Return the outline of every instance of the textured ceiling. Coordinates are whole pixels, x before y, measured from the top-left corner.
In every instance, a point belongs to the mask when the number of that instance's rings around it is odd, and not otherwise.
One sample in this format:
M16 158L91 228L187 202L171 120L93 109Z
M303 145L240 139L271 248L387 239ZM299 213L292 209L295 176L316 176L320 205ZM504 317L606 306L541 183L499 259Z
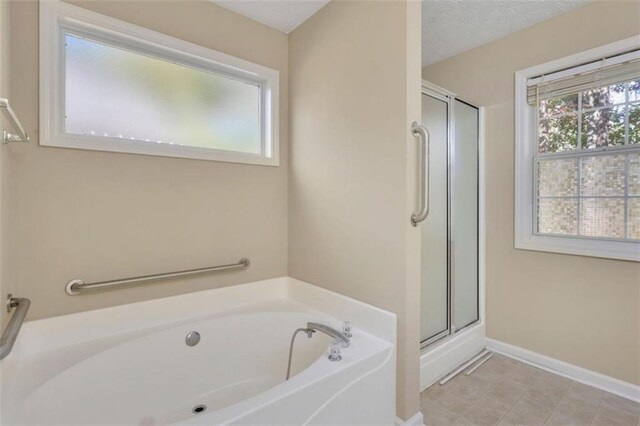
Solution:
M431 64L497 39L585 4L592 0L422 0L422 66ZM288 34L327 4L331 0L209 0L216 4L281 31Z
M281 31L287 33L291 32L329 2L331 0L211 0L213 3Z
M434 63L497 39L585 4L592 0L423 0L422 15L422 62L424 66Z

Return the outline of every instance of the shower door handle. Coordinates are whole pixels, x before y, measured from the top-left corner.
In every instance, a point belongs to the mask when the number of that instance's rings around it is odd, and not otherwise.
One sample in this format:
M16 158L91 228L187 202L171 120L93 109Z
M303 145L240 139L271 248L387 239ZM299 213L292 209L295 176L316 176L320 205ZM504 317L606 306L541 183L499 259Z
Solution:
M425 127L414 122L413 121L411 128L412 134L420 138L419 174L418 185L418 211L414 212L411 217L411 224L415 227L419 223L425 220L429 212L429 164L430 160L429 149L429 133Z

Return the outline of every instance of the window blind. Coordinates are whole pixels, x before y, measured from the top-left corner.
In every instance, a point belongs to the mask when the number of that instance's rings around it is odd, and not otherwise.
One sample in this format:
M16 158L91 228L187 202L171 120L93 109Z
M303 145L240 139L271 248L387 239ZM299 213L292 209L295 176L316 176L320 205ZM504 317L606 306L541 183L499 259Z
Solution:
M597 87L601 87L640 78L640 49L635 51L583 65L569 75L564 70L544 76L529 79L527 83L527 103L534 106L538 101L570 95Z

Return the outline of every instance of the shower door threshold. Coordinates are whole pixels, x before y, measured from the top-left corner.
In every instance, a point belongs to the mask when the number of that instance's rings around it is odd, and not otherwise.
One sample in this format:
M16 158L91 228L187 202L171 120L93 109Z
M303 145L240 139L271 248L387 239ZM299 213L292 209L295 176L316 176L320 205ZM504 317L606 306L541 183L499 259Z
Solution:
M441 332L422 341L421 342L421 349L427 348L429 346L451 335L451 331L448 329Z
M434 344L446 341L450 337L452 338L456 336L460 333L467 330L472 327L478 324L480 320L478 319L475 321L470 323L459 329L446 330L425 340L421 341L421 350L424 351L430 348Z

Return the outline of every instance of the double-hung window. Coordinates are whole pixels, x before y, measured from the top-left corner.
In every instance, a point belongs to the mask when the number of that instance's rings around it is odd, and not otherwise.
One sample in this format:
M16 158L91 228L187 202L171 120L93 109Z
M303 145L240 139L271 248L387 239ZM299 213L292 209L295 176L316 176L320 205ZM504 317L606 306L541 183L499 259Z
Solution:
M47 1L40 4L41 128L40 145L49 146L269 165L278 165L278 71L68 4L55 1Z
M640 261L640 46L635 38L516 73L516 209L516 247L520 248Z

